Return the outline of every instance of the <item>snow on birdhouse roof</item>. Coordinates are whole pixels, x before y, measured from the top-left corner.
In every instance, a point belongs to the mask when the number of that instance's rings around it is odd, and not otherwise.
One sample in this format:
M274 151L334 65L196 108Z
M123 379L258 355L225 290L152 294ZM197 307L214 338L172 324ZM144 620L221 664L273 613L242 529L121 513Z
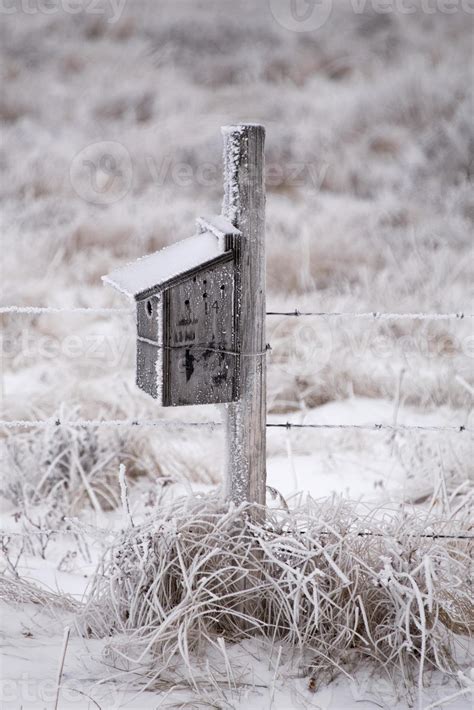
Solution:
M216 235L217 237L222 238L226 236L241 236L241 231L235 227L228 219L221 215L212 215L210 216L205 216L197 218L197 224L200 231L209 231Z
M216 234L210 231L205 231L192 237L173 244L150 255L146 256L115 270L101 279L129 297L136 298L148 291L157 287L163 287L166 283L180 275L207 263L222 255L223 251L222 242Z

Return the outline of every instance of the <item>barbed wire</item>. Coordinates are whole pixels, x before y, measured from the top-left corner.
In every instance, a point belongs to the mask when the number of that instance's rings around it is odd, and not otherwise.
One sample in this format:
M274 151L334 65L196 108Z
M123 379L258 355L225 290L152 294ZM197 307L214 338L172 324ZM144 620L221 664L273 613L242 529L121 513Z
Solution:
M474 318L474 314L461 312L449 313L431 313L419 312L409 313L381 312L377 311L369 312L340 312L302 311L297 308L291 311L267 311L266 316L295 317L353 318L358 319L391 320L461 320ZM99 315L130 314L135 314L135 308L120 308L70 307L65 308L57 307L17 306L0 306L0 314L37 315L52 313L56 314L61 313L95 314Z
M10 429L19 428L46 428L63 427L82 428L105 427L147 427L171 429L196 428L218 428L223 426L223 422L206 421L200 422L192 421L160 419L156 420L135 420L131 419L107 420L86 420L62 421L56 417L42 420L0 420L0 428ZM416 431L462 433L474 433L474 430L462 425L453 426L435 425L412 425L376 423L358 424L296 423L288 422L266 423L266 428L299 429L343 430L390 431L394 432L401 431Z
M206 421L200 422L195 421L169 420L165 419L151 420L117 419L119 420L84 420L62 421L56 417L42 420L0 420L0 428L12 429L17 428L46 428L63 427L82 428L105 427L159 427L167 429L198 428L216 428L222 426L221 422Z
M0 420L0 427L8 429L19 428L64 426L77 427L159 427L171 429L196 428L216 428L223 425L219 422L194 422L174 420L80 420L64 422L54 418L44 420ZM364 424L297 424L289 422L267 423L267 428L302 429L312 429L343 430L348 429L374 431L388 430L393 431L428 431L460 433L473 431L463 426L455 426L393 425L380 423ZM287 312L268 311L266 316L299 317L309 316L316 317L344 317L401 320L405 319L424 320L430 319L437 320L473 318L474 314L456 313L437 314L421 313L388 313L374 312L368 313L346 312L305 312L296 310ZM133 314L135 309L125 308L100 308L78 307L67 308L22 306L0 306L0 313L27 314L63 313L126 314ZM267 351L271 348L267 345Z
M464 433L462 432L474 433L474 430L468 429L465 425L452 426L430 425L405 425L399 424L395 425L379 423L363 424L312 424L314 423L300 424L287 422L285 423L267 423L267 427L271 428L298 429L310 428L315 429L355 429L373 431L387 430L390 431L430 431L441 432Z
M41 530L28 530L23 532L11 531L0 529L0 537L25 537L34 535L41 536L46 536L56 534L65 535L70 534L75 535L79 534L84 535L86 531L74 529L56 529L46 528ZM426 539L474 540L474 535L459 533L415 533L409 532L405 534L410 537ZM346 534L361 537L376 537L396 540L399 536L386 533L370 531L350 531ZM322 536L328 536L335 535L336 533L324 530L318 533ZM112 534L118 532L115 530L109 530L105 529L99 531L108 534Z
M101 308L97 307L69 307L65 308L57 307L16 306L4 306L0 307L0 314L38 315L52 313L56 314L61 313L100 314L104 315L125 314L134 314L135 308L111 308L105 307Z
M409 533L414 537L419 537L425 539L444 539L467 540L474 539L474 535L462 534L427 533ZM372 536L376 537L387 538L389 537L395 539L400 536L393 536L382 533L379 533L371 531L356 531L354 534L360 537ZM320 535L331 535L331 532L321 532Z
M352 318L359 319L390 320L449 320L455 319L460 320L474 318L474 314L467 314L463 312L451 313L387 313L375 311L373 312L313 312L301 311L297 308L292 311L270 311L265 314L269 316L296 317Z

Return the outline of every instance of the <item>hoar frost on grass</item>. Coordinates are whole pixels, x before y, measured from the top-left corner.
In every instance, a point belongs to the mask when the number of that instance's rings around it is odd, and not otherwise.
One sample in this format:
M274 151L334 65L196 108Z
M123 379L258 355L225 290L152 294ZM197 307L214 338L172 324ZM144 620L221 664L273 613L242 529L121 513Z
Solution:
M112 268L190 235L197 214L220 211L222 187L220 125L250 117L267 125L268 205L268 303L272 310L469 312L472 292L472 122L471 29L463 13L378 14L369 7L358 15L347 2L334 2L331 20L316 33L291 33L272 20L266 3L219 2L163 1L160 14L152 0L126 4L116 25L88 13L6 15L0 27L4 87L0 105L3 171L2 298L3 305L124 306L99 281ZM201 632L220 650L218 636L232 641L252 632L255 622L269 644L277 636L296 648L316 674L335 663L347 671L356 657L374 656L380 669L400 668L410 684L435 665L456 672L449 649L466 630L467 542L420 538L426 518L358 519L350 507L308 507L283 516L269 512L269 526L238 526L238 511L208 510L201 505L158 510L155 521L126 532L106 559L85 613L91 634L119 634L110 642L116 661L135 669L145 651L147 678L153 685L161 658L164 675L172 656L192 657ZM269 411L278 416L311 410L325 403L365 396L393 401L435 413L448 406L463 423L472 404L471 323L375 323L296 319L290 322L269 321ZM133 390L134 318L14 314L0 317L5 343L3 419L50 418L67 401L71 418L78 403L83 418L156 418L156 405ZM137 455L140 472L216 483L221 471L215 441L147 434L116 435L66 428L15 432L2 439L7 498L38 523L37 502L51 511L46 528L75 510L120 505L118 465L125 462L130 485ZM444 441L397 436L392 450L412 477L433 484L432 530L450 531L455 522L435 524L435 512L449 501L458 530L467 529L466 480L472 458L463 437ZM132 189L120 200L107 206L90 202L69 178L72 163L89 144L119 142L132 160ZM352 453L373 439L346 433L317 438L317 446ZM46 602L26 581L4 577L1 595ZM24 530L43 555L47 537L27 522ZM194 175L188 186L177 182L173 168L185 163ZM68 356L69 335L82 338L82 357ZM316 438L302 431L292 439L314 452ZM200 168L214 165L218 179L202 184ZM385 537L356 536L366 525ZM104 336L102 357L88 346ZM271 436L269 454L286 445ZM57 353L52 359L44 343L55 345ZM389 353L379 353L380 336Z
M81 633L91 637L111 637L107 659L122 678L137 671L149 689L172 680L174 669L186 667L186 682L198 688L197 669L204 669L206 648L220 649L225 657L224 646L258 634L272 647L284 643L295 651L296 664L304 675L320 681L341 673L349 676L361 661L370 659L383 677L402 678L407 693L421 688L427 672L437 669L454 678L458 670L454 647L472 634L472 605L466 571L469 560L469 540L435 537L467 529L466 519L439 520L428 514L372 513L364 517L352 504L336 500L319 504L311 500L302 508L266 511L265 522L257 522L262 513L248 506L223 508L222 502L187 498L162 509L147 524L127 529L105 555L79 623Z
M74 514L89 505L99 514L106 510L114 509L120 505L120 491L117 473L119 462L126 462L131 479L150 474L153 469L158 473L160 468L144 439L143 432L132 429L103 429L99 427L79 427L74 424L80 417L78 408L69 408L62 406L57 413L57 420L62 422L62 426L54 426L39 430L33 427L26 431L7 433L0 441L3 465L0 492L2 496L18 507L45 506L51 511L58 510L62 514Z

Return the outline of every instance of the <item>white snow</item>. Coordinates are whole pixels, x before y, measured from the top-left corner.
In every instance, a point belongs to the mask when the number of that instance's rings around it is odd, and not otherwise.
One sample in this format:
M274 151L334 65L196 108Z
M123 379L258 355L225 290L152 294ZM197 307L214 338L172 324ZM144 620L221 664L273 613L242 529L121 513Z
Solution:
M152 254L141 258L118 269L103 277L103 281L111 285L129 297L133 298L155 287L163 286L169 281L175 277L211 261L222 253L218 238L214 233L207 231L184 240L179 241Z
M426 458L425 464L428 476L411 476L409 454L404 457L403 452L408 451L420 440L421 433L403 432L396 435L391 431L324 430L300 429L285 431L270 429L267 435L269 449L272 454L268 459L268 483L286 497L301 494L318 498L335 495L342 495L353 501L359 501L376 506L419 500L430 496L436 484L439 461ZM342 402L332 402L315 409L288 416L289 422L299 424L365 424L370 422L393 423L394 405L388 401L365 398L352 398ZM461 425L458 413L440 409L433 413L421 413L409 407L400 407L397 423L426 427L436 423L440 425ZM452 444L469 448L471 438L467 432L460 442L457 433L452 433ZM436 447L437 432L425 432L428 442ZM279 421L279 416L269 416L269 421Z
M118 295L101 287L100 276L116 268L106 279L129 297L220 253L217 235L207 233L209 249L196 254L194 237L174 245L190 233L197 214L218 211L222 193L221 126L252 115L267 126L267 302L270 310L366 313L472 313L472 33L468 15L457 2L454 13L413 1L414 13L382 12L382 3L332 2L332 18L316 32L292 33L273 17L269 3L180 0L146 0L122 4L117 22L108 22L113 3L99 0L78 14L64 12L65 3L56 3L47 11L5 13L0 24L2 80L0 111L2 225L1 230L2 368L0 379L3 419L53 418L64 402L85 419L218 418L214 407L163 413L134 386L135 323L118 306ZM472 319L390 320L373 318L267 320L267 337L273 348L268 376L270 421L346 423L387 422L422 424L468 424L472 416ZM268 483L287 496L341 494L364 505L393 508L440 493L456 500L457 486L467 486L472 457L468 434L453 435L280 429L268 431ZM313 694L289 666L276 671L278 647L271 656L255 642L240 644L228 650L239 685L226 698L211 689L201 705L192 691L161 689L135 697L136 688L104 682L103 644L72 635L67 652L59 710L96 708L89 695L105 710L152 710L174 706L285 710L296 708L407 710L388 682L362 668L350 679L322 680ZM128 479L132 518L137 522L162 499L193 491L213 493L222 469L222 431L144 428L129 440L138 481ZM7 710L53 708L64 626L72 622L69 614L46 615L40 605L1 605L2 631L0 701ZM122 509L103 515L107 536L94 535L95 514L86 508L78 512L88 533L80 554L72 535L55 535L42 559L29 540L17 570L22 577L52 591L63 590L80 599L92 577L102 548L123 525ZM455 694L459 689L435 675L425 690L424 707ZM235 151L225 170L228 187L224 210L229 219L236 211ZM24 521L15 522L16 508L1 500L2 531L21 534ZM472 706L467 694L435 707L464 710ZM36 475L33 465L19 480L26 486ZM101 148L120 147L110 164ZM109 456L118 453L112 427ZM20 439L24 432L11 429L8 440ZM239 125L223 129L228 141Z
M328 679L316 678L314 690L309 689L308 678L297 678L277 643L270 657L267 646L256 639L225 647L236 686L232 693L224 691L218 706L214 689L209 688L207 700L211 707L230 707L236 710L260 710L265 707L274 710L353 710L372 710L377 707L387 710L408 710L406 702L398 698L389 679L373 674L369 666L362 666L355 677L339 677L327 684ZM63 628L72 622L69 614L57 619L28 603L12 615L11 607L2 603L0 609L2 619L1 682L2 710L42 710L53 706L57 688L56 680L62 651ZM152 691L139 692L132 681L118 682L111 677L98 683L94 680L107 672L103 655L107 640L81 639L72 630L66 653L60 695L59 710L90 710L98 705L104 710L152 710L175 707L200 707L192 690L165 684ZM465 676L458 688L439 674L433 674L429 685L423 692L423 709L436 702L451 710L470 710L470 692L458 693L473 680ZM210 665L219 663L218 654L211 649L207 655ZM453 695L454 699L446 704L441 701ZM108 671L113 677L113 668ZM206 688L200 693L205 696Z
M221 215L214 215L210 216L197 217L197 223L202 231L210 231L218 237L222 238L227 235L238 236L242 233L227 219Z

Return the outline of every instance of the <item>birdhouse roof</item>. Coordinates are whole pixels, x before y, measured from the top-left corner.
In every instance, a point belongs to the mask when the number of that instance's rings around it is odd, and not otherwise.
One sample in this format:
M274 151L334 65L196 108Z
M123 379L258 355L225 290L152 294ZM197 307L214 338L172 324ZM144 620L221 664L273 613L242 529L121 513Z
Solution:
M117 269L102 278L104 282L110 284L128 297L138 299L151 291L163 290L166 285L185 274L200 268L204 268L217 259L221 259L225 254L225 236L229 235L236 236L242 234L228 220L221 216L202 217L197 219L198 234L169 246Z
M192 237L173 244L147 256L141 258L115 270L101 279L129 297L136 299L147 292L154 290L162 290L167 283L184 274L207 264L222 256L223 252L222 240L214 233L210 231L205 231Z
M207 231L211 232L221 239L225 238L227 236L241 236L241 231L232 224L228 219L221 215L213 215L209 216L197 217L197 225L200 232Z

